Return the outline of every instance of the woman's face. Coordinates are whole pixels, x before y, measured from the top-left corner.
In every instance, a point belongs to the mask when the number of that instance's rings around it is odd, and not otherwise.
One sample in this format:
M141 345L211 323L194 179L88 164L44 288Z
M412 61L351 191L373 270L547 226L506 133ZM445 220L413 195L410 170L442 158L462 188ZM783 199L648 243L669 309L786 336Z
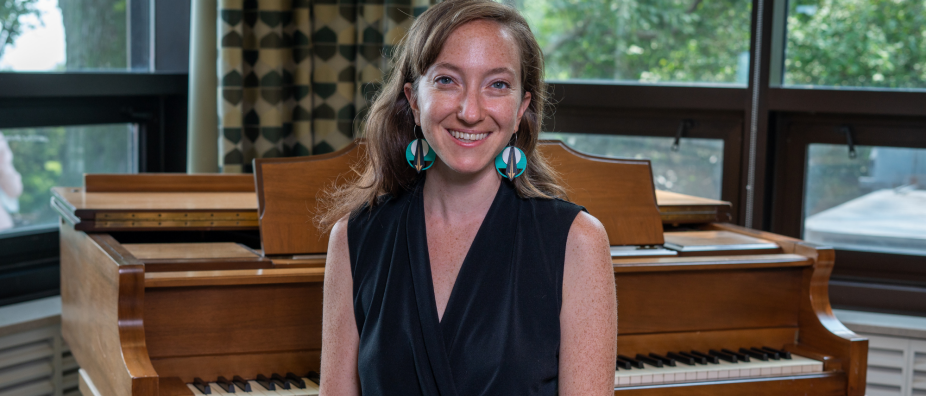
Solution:
M421 126L425 137L438 156L438 160L454 171L464 174L473 174L486 171L492 172L494 158L509 142L531 100L529 91L522 94L520 62L520 54L515 40L507 30L495 22L479 20L461 25L449 36L436 60L420 78L417 92L413 92L412 84L406 83L405 92L414 114L416 123Z

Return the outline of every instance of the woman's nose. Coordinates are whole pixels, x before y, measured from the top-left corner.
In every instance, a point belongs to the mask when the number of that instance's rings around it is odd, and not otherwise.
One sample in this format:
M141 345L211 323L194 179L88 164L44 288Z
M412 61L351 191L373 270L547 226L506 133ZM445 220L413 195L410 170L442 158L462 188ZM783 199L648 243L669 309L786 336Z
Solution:
M469 125L475 124L481 121L484 117L484 113L485 113L482 99L477 89L470 88L466 90L465 96L460 104L460 108L457 115L460 120Z

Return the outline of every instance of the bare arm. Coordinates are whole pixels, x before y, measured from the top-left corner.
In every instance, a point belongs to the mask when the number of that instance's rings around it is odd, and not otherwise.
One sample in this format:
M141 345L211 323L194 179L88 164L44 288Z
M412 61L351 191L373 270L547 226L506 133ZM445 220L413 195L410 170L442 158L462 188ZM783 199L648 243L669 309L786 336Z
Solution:
M561 333L561 345L559 365L559 393L564 396L579 395L612 395L616 349L617 325L617 305L615 284L607 234L599 221L585 212L580 212L570 229L567 241L563 285L563 301L560 315Z
M335 224L330 236L325 271L322 327L321 382L320 395L360 395L360 388L357 365L359 342L359 336L353 311L353 288L347 234L347 217Z

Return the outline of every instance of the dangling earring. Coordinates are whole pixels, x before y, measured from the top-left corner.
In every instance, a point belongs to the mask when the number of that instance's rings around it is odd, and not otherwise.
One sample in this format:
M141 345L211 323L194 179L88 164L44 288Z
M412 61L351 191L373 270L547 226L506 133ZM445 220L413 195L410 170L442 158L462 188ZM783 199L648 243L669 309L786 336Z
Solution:
M495 162L495 166L499 174L512 180L521 175L525 170L527 165L526 156L522 150L518 148L510 141L509 145L504 148L501 153L496 156ZM517 141L515 132L513 138L513 142Z
M412 140L407 146L405 154L408 164L419 173L424 170L426 170L432 166L437 156L423 137ZM416 131L416 127L413 127L413 135L417 136Z

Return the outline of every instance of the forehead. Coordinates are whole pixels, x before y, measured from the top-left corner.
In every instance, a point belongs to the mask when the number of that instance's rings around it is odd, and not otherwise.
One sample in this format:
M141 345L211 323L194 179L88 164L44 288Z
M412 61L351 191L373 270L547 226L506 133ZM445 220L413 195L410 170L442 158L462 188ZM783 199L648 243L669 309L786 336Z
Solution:
M515 38L507 28L497 22L484 20L475 20L462 25L456 29L449 35L431 69L436 65L450 64L458 68L463 68L475 70L486 69L496 69L500 67L510 68L516 75L520 70L520 52Z

